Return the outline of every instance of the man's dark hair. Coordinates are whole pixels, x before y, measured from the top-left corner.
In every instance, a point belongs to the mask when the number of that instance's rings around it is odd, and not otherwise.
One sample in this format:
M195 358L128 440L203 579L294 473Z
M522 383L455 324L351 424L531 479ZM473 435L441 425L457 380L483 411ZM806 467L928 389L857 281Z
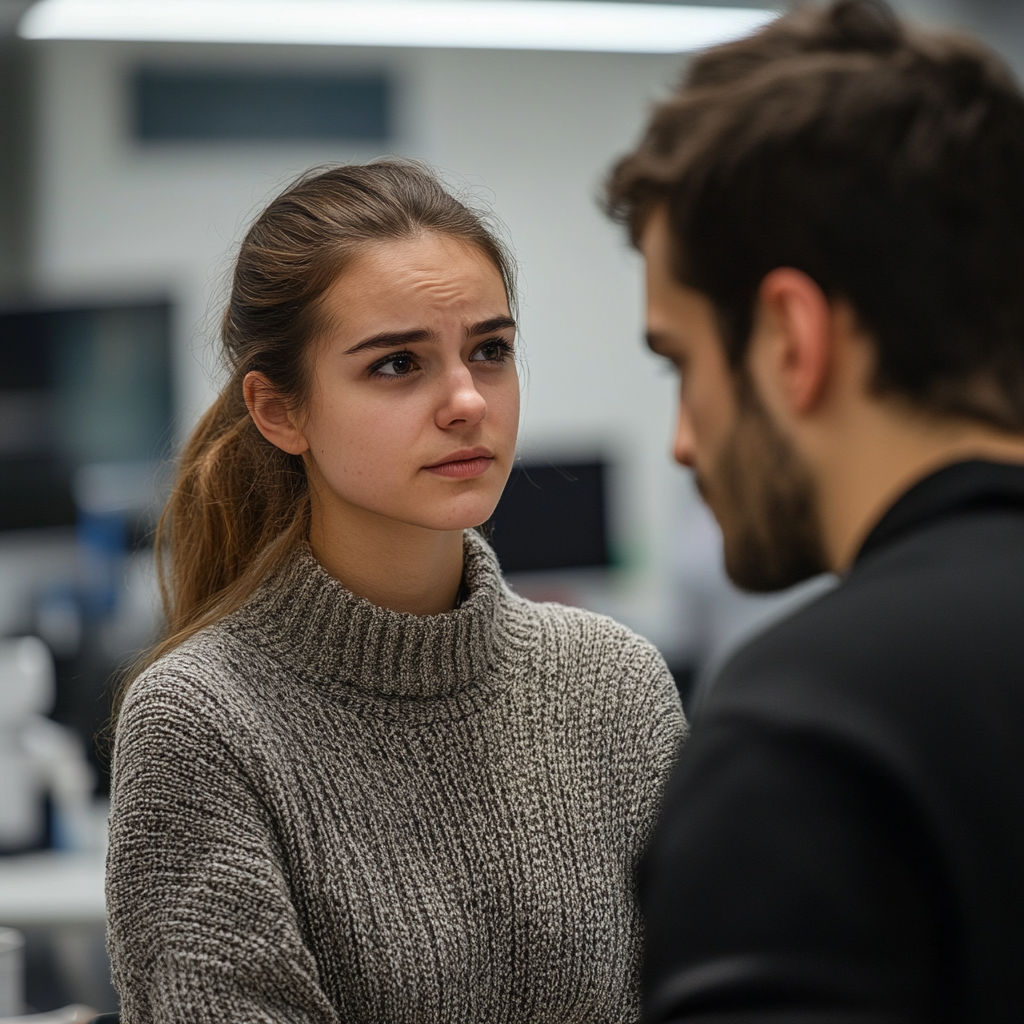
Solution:
M880 0L842 0L826 8L805 8L779 19L753 37L706 52L695 60L677 93L658 107L638 148L615 166L608 185L607 207L638 243L650 213L663 204L669 213L677 279L707 296L716 310L730 363L742 368L760 283L773 268L790 266L808 273L831 299L848 301L877 346L876 390L901 395L936 414L972 417L1011 431L1024 431L1024 97L1004 63L981 44L965 36L916 30L899 21Z

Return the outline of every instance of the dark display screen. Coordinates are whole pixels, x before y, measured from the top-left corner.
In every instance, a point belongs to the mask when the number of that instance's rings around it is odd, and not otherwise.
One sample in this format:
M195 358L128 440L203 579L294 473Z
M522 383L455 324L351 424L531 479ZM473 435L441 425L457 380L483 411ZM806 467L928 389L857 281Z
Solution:
M553 464L522 464L514 470L489 526L489 537L505 572L515 572L607 566L610 560L607 521L607 465L602 461Z
M73 479L80 468L96 464L132 465L158 461L167 451L171 439L170 310L166 303L70 309L0 311L0 530L69 525L75 522Z

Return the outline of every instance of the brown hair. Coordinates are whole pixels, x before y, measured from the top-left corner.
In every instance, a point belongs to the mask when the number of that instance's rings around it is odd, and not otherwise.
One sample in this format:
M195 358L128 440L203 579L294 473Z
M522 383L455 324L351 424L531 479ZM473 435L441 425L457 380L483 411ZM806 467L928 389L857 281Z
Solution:
M165 636L131 673L114 697L114 718L131 682L140 671L205 626L240 606L255 588L308 533L309 497L303 459L280 450L261 435L250 417L243 395L243 379L251 370L263 373L276 391L300 407L311 386L308 350L324 327L321 302L324 293L367 244L431 232L457 238L479 249L500 272L513 312L515 305L515 268L510 253L482 216L452 195L424 165L411 161L383 160L368 164L342 166L306 173L273 200L246 233L235 262L230 295L220 328L223 353L230 376L219 396L199 422L181 453L175 485L156 532L156 555L166 622Z
M919 31L901 22L881 0L842 0L829 6L800 8L747 39L709 51L695 61L677 93L656 109L641 144L615 167L608 182L607 209L638 240L653 209L664 206L670 219L677 279L707 296L715 308L727 354L735 370L743 367L760 282L776 266L796 267L810 275L830 298L849 301L877 347L876 389L896 393L937 414L975 418L1009 431L1024 431L1024 126L1024 98L1005 65L981 44L965 36Z

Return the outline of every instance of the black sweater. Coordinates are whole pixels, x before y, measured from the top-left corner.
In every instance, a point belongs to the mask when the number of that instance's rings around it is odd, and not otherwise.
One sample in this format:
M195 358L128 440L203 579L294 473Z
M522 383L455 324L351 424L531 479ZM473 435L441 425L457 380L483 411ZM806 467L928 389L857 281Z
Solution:
M916 485L890 510L868 537L850 574L838 588L743 648L723 669L683 752L646 865L644 891L647 932L646 1021L772 1022L1024 1022L1024 467L967 461L944 469Z

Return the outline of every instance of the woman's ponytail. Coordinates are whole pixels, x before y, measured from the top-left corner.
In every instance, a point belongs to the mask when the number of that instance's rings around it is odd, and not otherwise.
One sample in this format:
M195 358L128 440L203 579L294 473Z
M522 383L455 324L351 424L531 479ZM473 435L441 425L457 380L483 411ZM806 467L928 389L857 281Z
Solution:
M294 528L300 538L305 532L308 504L307 480L301 457L287 454L266 440L257 430L243 401L241 381L233 381L204 415L182 453L177 481L157 531L157 558L169 636L191 628L195 622L238 602L232 599L239 587L267 547Z

